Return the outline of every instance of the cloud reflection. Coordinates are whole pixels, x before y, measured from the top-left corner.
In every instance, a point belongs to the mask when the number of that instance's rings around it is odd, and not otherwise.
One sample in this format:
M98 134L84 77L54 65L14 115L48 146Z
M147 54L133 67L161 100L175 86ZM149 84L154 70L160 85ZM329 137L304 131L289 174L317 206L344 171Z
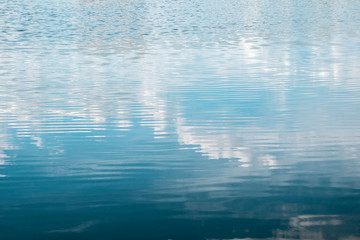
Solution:
M97 221L89 221L87 222L81 223L81 224L72 228L67 229L55 230L49 231L49 233L80 233L85 231L94 225L97 224Z
M138 204L145 202L153 210L167 210L166 218L188 218L200 220L213 218L279 220L284 228L275 228L269 239L326 239L326 229L340 227L348 223L337 215L302 215L317 210L332 211L340 196L354 196L354 190L359 189L360 120L360 63L358 29L360 4L342 0L326 1L269 1L255 0L233 1L184 0L172 1L123 0L97 1L35 1L19 4L0 3L2 31L0 37L0 177L16 181L22 187L16 198L5 196L4 204L9 206L24 201L29 206L42 206L53 199L67 208L93 205L118 208L122 200ZM97 223L86 221L75 226L56 229L49 233L82 233ZM71 199L57 199L66 189ZM345 206L349 209L358 203L357 199ZM319 206L314 198L323 200L326 206ZM354 235L342 239L358 239Z
M291 219L290 229L286 230L277 229L273 231L273 236L266 238L236 238L226 239L222 238L221 240L265 240L286 239L299 239L303 240L308 239L319 239L317 240L329 239L333 236L337 234L335 229L329 232L328 228L336 226L342 224L340 220L336 219L339 216L331 215L301 215ZM345 236L340 239L358 239L358 237L352 236ZM221 239L207 239L210 240L219 240Z
M133 60L119 54L99 55L84 50L63 54L56 49L42 56L35 52L25 53L17 50L0 58L12 71L4 73L5 80L0 86L1 99L5 99L1 113L11 129L15 129L17 136L29 136L38 148L46 147L46 143L42 136L45 132L59 134L69 132L73 133L103 131L110 123L120 131L133 129L134 116L140 116L141 125L152 127L155 138L164 138L174 127L180 144L199 146L197 150L210 159L236 159L241 167L251 167L256 161L266 167L274 169L283 163L266 149L271 146L285 146L290 140L299 151L328 142L335 143L335 138L358 142L359 129L355 127L348 131L340 128L350 121L355 125L358 111L347 111L358 104L360 88L356 81L359 56L351 53L351 46L331 44L302 46L298 48L290 42L275 47L266 37L238 37L232 44L219 42L218 49L185 49L181 52L171 48L157 46L155 42L149 42L151 49L131 47ZM328 128L335 128L336 136L328 132ZM307 104L311 104L315 111L308 109ZM148 11L159 11L148 7ZM193 102L199 109L193 108ZM343 115L335 114L337 110ZM297 100L302 105L296 105ZM26 66L21 65L25 60Z

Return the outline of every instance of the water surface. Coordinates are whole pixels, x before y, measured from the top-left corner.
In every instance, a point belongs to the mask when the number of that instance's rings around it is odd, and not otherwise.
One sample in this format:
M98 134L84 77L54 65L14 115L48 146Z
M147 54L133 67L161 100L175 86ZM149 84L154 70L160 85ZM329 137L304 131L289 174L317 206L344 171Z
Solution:
M22 239L122 239L126 240L271 239L331 239L360 240L360 2L356 0L142 0L7 0L0 3L0 238L5 240Z

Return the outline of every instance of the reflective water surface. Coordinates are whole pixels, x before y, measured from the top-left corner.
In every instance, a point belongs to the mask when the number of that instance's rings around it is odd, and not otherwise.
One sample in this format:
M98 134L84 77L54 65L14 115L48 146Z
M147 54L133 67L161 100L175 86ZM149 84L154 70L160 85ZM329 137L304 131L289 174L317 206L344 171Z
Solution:
M126 240L237 239L327 239L360 240L360 2L356 0L74 0L2 0L0 7L0 239L122 239Z

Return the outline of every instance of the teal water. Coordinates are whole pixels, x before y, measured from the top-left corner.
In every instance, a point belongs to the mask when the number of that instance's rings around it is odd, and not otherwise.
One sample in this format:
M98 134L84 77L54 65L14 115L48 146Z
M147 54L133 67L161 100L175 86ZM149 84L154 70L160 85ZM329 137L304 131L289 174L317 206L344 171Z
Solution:
M355 0L62 0L0 0L0 240L47 239L193 240L316 239L360 240L360 2Z

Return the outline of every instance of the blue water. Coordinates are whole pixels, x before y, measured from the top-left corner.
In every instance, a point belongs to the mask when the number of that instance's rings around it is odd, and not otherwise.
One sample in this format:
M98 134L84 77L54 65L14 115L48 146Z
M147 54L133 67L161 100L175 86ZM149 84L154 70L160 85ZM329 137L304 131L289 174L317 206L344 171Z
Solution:
M0 240L24 239L149 240L321 239L360 240L360 1L355 0L43 0L0 0Z

